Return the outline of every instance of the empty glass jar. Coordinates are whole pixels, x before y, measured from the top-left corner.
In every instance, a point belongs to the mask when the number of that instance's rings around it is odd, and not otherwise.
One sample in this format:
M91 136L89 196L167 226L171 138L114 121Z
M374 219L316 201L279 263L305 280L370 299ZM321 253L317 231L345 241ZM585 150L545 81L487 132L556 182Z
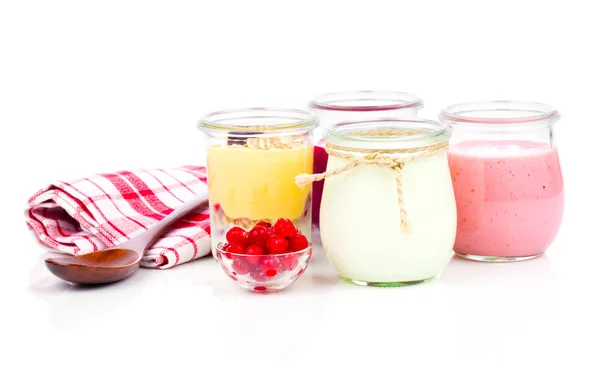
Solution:
M423 107L423 101L417 96L410 93L390 91L359 90L361 91L348 91L323 94L315 97L308 104L310 111L320 118L320 126L315 135L315 139L321 140L321 130L335 124L346 121L356 121L387 117L400 118L416 118L419 112Z

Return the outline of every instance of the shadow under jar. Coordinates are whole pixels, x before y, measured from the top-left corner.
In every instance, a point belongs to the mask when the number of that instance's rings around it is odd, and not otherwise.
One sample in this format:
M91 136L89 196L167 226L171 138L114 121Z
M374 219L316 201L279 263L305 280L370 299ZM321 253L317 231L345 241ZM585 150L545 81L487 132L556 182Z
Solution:
M295 184L295 176L301 173L310 173L313 168L313 131L318 125L318 118L306 111L291 109L250 108L215 112L207 115L198 124L199 129L205 133L207 162L211 232L211 242L212 254L216 257L215 251L218 243L226 241L226 232L235 225L248 231L260 221L265 221L273 224L280 218L289 219L307 238L311 238L311 186L299 187Z
M417 284L435 277L441 272L451 255L456 229L456 206L446 154L450 132L446 125L432 121L424 120L383 119L340 123L325 129L324 135L329 156L326 173L317 177L326 178L321 208L321 221L320 230L323 247L330 262L345 281L359 285L389 287Z
M341 122L367 120L386 117L401 118L416 118L423 107L423 101L417 96L410 93L390 91L359 90L361 91L350 91L329 93L316 96L309 103L307 108L320 119L320 127L316 130L315 137L314 173L323 173L326 168L328 156L324 149L324 142L320 130ZM313 183L313 202L312 221L317 227L320 223L320 207L324 181Z
M496 262L507 262L531 259L543 254L554 240L562 221L564 200L563 178L558 153L554 142L553 125L561 117L554 108L540 103L511 101L487 101L456 104L448 107L440 113L440 119L451 127L453 136L450 143L449 162L457 204L458 224L454 250L458 255L472 260Z

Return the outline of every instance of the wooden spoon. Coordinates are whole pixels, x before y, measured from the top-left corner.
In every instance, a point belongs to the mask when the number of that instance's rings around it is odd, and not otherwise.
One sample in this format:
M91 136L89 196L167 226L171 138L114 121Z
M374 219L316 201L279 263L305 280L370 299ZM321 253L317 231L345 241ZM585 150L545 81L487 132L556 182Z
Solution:
M148 247L157 240L170 225L188 213L207 203L208 199L207 193L201 193L195 197L174 210L174 211L152 226L148 230L132 239L116 246L99 251L78 256L55 257L45 259L46 265L52 274L68 282L83 284L99 284L116 282L130 276L139 268L142 257Z

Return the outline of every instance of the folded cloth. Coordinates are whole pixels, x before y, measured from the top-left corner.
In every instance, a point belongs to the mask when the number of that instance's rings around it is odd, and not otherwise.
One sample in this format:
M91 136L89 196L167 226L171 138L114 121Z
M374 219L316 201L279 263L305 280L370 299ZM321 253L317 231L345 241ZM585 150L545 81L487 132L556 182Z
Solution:
M56 181L41 189L29 199L25 213L27 226L51 252L80 255L101 250L124 242L138 235L173 211L177 207L200 192L206 190L206 168L197 166L183 166L167 169L150 169L98 174L68 182ZM210 254L210 229L208 207L204 207L190 213L177 222L146 251L141 263L142 267L166 269L195 259Z

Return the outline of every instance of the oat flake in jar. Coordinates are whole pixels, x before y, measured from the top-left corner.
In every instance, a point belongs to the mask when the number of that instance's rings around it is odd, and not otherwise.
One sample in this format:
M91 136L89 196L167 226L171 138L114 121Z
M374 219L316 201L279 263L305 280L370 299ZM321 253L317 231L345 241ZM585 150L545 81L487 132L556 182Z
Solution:
M338 123L323 131L329 158L326 173L299 176L295 179L300 186L319 180L325 180L321 210L320 232L323 246L329 260L343 279L354 284L373 286L399 286L419 283L436 277L445 266L451 255L456 231L456 206L447 159L447 150L450 131L446 125L434 121L415 119L383 119Z

